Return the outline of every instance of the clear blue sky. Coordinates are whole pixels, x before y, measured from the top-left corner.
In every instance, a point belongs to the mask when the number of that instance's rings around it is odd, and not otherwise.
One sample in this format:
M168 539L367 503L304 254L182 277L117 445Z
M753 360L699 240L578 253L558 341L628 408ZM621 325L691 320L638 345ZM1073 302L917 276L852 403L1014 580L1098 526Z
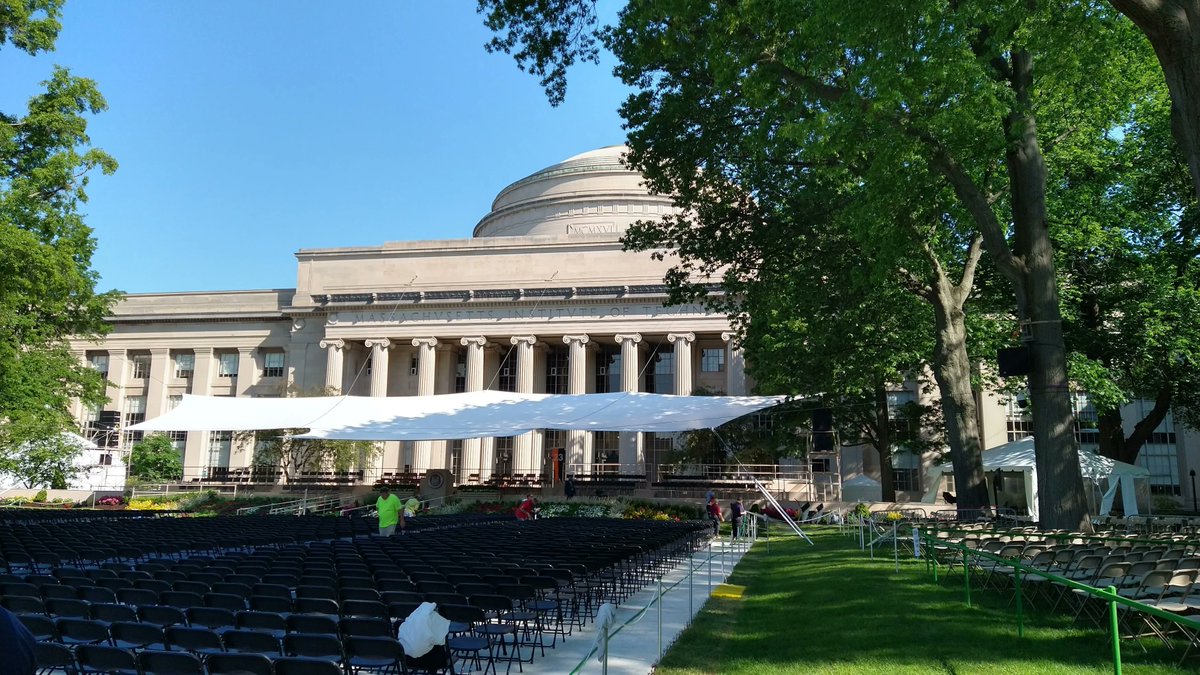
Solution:
M626 95L607 63L574 68L565 105L552 109L534 77L519 71L509 55L485 53L488 36L472 0L330 2L311 0L206 0L200 3L153 0L68 0L56 51L32 58L7 46L0 50L0 110L19 111L56 63L97 81L111 108L90 121L92 143L112 154L121 165L114 176L93 176L84 210L100 244L93 265L103 277L99 287L134 292L279 288L294 287L296 249L366 245L401 240L467 238L499 190L513 181L577 153L624 141L617 107Z

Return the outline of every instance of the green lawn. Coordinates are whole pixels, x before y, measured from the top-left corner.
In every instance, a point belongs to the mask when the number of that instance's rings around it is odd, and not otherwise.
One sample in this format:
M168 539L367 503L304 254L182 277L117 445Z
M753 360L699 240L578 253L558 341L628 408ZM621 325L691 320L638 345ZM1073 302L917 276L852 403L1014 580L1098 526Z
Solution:
M1047 673L1112 673L1107 633L1076 627L1069 618L1038 613L1027 617L1025 637L1016 636L1015 609L998 592L973 592L973 607L965 606L960 574L950 582L933 583L922 562L908 558L896 574L891 559L873 561L836 530L814 530L809 533L817 545L809 546L792 537L771 541L769 553L761 540L744 558L729 582L746 586L745 598L737 600L713 598L665 656L657 675L717 673L724 675L905 673L1006 674ZM1179 657L1146 640L1147 652L1129 641L1121 643L1125 674L1180 673L1175 664ZM1188 662L1189 673L1198 671L1200 658Z

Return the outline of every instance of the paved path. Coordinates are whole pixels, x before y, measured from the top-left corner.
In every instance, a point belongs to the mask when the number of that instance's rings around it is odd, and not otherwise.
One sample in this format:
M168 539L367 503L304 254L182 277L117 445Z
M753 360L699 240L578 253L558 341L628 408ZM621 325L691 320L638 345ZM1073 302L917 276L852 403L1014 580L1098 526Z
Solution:
M684 563L663 577L662 629L661 637L664 652L707 601L712 587L724 582L743 554L744 545L732 545L726 539L712 542L712 548L699 550L694 557L690 604L689 599L688 563ZM657 604L645 611L639 619L628 624L641 610L652 603L657 593L657 585L651 584L624 602L617 610L609 645L608 674L613 675L646 675L652 671L659 658L659 608ZM525 673L565 675L569 673L600 674L603 666L594 655L579 670L575 670L597 643L598 625L592 621L583 631L576 630L567 640L523 668Z

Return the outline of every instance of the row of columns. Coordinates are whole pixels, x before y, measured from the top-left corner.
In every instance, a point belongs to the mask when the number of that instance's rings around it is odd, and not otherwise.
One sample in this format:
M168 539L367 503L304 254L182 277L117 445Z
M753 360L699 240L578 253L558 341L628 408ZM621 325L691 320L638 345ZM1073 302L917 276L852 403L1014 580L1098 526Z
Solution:
M691 332L669 333L666 338L673 345L675 366L674 379L675 391L690 393L694 387L692 367L695 334ZM591 340L587 334L561 336L568 348L568 394L584 394L587 390L587 348ZM461 461L463 475L478 473L482 479L489 477L496 462L494 438L464 440ZM538 340L535 335L509 337L516 359L515 390L520 393L534 393L534 350ZM416 337L409 342L417 349L417 395L434 395L438 337ZM371 352L371 365L370 396L387 396L389 350L399 344L391 338L367 338L362 342ZM621 387L624 392L639 392L641 334L631 333L614 335L622 354ZM513 473L540 473L542 465L542 433L535 431L515 437L513 445ZM485 336L468 336L459 338L458 344L466 348L465 392L484 390L484 353L489 341ZM320 340L320 346L327 351L325 384L328 390L340 393L344 380L344 353L349 343L341 337ZM417 469L444 468L449 466L446 443L439 441L418 441L413 444L412 466ZM624 431L619 437L619 459L622 473L637 473L645 460L641 433ZM566 464L590 464L595 460L591 435L581 429L567 432L565 455ZM729 345L726 361L727 391L732 394L745 393L743 364L740 350L732 348L730 332L721 335ZM398 443L387 443L379 454L378 471L401 466Z

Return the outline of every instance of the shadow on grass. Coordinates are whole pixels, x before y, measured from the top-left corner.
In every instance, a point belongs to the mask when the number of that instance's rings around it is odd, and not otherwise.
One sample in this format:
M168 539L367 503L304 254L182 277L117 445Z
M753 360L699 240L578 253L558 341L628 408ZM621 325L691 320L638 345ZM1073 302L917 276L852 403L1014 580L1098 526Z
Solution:
M855 544L835 531L815 532L812 547L794 540L772 542L769 554L761 543L742 560L729 582L748 587L742 600L713 599L666 655L657 673L934 673L1112 673L1108 631L1075 624L1070 616L1027 609L1024 637L1017 637L1016 616L1008 592L972 590L973 607L965 606L960 575L936 585L919 560L903 560L899 574L890 559L871 561ZM1155 641L1122 642L1125 673L1174 673L1179 656Z

